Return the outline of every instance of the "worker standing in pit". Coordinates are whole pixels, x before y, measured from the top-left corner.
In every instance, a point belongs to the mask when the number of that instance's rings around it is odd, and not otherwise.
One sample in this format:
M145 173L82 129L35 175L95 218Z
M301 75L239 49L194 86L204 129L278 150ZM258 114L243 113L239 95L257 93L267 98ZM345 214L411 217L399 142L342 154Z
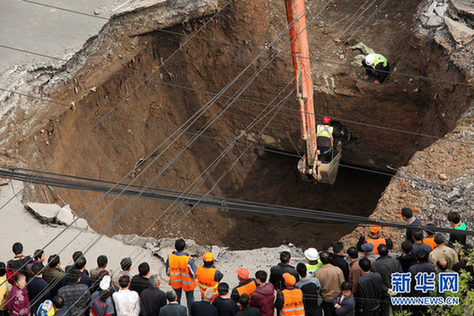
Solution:
M373 53L367 55L363 61L362 59L362 65L366 71L366 75L363 79L368 80L370 76L374 76L376 80L373 82L376 84L384 83L383 82L388 75L390 68L387 58L380 54Z
M332 160L333 148L333 127L329 125L331 121L329 117L324 116L322 120L322 124L317 124L317 133L316 138L318 153L318 158L320 161L328 163Z

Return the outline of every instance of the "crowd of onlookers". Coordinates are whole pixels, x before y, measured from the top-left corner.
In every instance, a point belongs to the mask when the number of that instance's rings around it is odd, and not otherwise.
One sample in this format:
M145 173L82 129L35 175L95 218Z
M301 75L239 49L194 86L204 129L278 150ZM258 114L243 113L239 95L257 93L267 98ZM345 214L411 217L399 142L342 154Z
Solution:
M186 251L186 242L182 239L176 240L174 252L170 254L166 263L166 271L171 289L165 293L160 288L162 280L159 274L151 274L149 263L143 262L138 265L138 274L131 275L132 259L128 257L121 260L120 270L113 273L107 270L108 260L104 254L97 258L97 268L86 270L87 260L81 251L74 252L73 265L62 268L59 255L50 255L47 260L44 251L39 249L34 252L33 257L23 255L23 245L18 242L11 247L15 257L6 264L0 261L0 315L79 316L139 316L213 316L254 315L271 316L277 314L282 316L297 315L389 315L398 310L406 309L414 315L428 314L427 307L419 306L403 307L391 305L392 273L410 273L413 277L420 272L433 273L464 270L474 276L473 266L469 264L466 255L471 248L466 242L466 234L454 233L447 238L442 234L419 230L415 226L422 224L407 207L400 214L409 225L406 230L405 241L401 244L402 254L395 256L390 253L393 246L392 240L381 235L383 230L380 226L370 225L368 235L363 234L356 245L347 248L345 252L343 242L333 243L332 252L309 248L304 251L305 261L292 265L290 252L284 250L280 255L280 262L268 271L257 270L252 278L248 269L243 267L235 271L239 284L231 289L227 282L222 282L224 275L218 270L212 253L203 254L202 264L197 265ZM456 230L467 230L458 213L449 212L448 219ZM412 288L409 295L420 297L430 295ZM180 304L183 294L186 298L186 306ZM194 294L198 291L202 299L196 300ZM474 282L472 278L468 286L474 290Z

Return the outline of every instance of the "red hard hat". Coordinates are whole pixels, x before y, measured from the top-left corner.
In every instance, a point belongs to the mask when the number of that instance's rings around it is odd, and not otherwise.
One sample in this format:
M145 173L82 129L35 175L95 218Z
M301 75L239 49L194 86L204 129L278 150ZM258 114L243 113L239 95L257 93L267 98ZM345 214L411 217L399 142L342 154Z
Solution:
M322 120L322 123L330 123L331 121L329 117L325 116L324 116Z

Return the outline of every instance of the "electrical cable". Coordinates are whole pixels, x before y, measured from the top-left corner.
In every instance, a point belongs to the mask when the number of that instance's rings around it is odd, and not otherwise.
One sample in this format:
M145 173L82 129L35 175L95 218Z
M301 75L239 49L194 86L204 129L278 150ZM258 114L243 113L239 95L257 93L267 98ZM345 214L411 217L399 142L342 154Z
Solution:
M425 230L430 230L434 232L455 233L466 235L474 235L474 231L464 231L447 228L433 226L415 225L409 225L392 222L374 220L361 216L301 208L277 205L266 203L249 201L238 199L228 199L221 196L219 199L211 198L200 200L204 195L194 193L191 195L186 192L170 193L166 193L150 192L146 191L141 195L147 198L172 202L178 200L184 204L193 205L199 202L201 205L220 209L224 209L255 213L319 220L323 221L375 225L379 225L385 227L392 227L405 229L410 228ZM84 190L96 192L104 192L110 189L110 186L83 182L79 182L43 176L39 177L30 174L10 171L0 170L1 177L19 181L65 188ZM136 196L140 190L127 189L124 195ZM186 196L180 198L179 194L186 193ZM118 194L119 190L111 190L111 192Z

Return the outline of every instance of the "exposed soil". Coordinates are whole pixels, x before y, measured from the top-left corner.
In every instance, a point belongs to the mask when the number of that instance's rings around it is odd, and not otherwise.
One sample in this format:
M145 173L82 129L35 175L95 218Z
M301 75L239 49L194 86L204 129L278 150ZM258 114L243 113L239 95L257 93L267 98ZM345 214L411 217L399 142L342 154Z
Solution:
M347 120L440 136L451 130L468 105L469 96L465 87L393 75L381 87L362 80L363 70L320 62L314 64L315 105L317 114L330 115L352 134L352 140L344 145L343 160L345 164L354 164L384 171L405 165L414 153L431 144L433 139L366 127ZM127 117L129 122L113 116L103 121L86 137L54 164L51 170L74 175L117 181L210 99L210 95L149 81L144 84L114 111L113 115ZM348 50L349 46L361 41L388 57L394 71L462 82L463 74L451 66L439 47L423 42L410 33L417 1L402 2L391 0L381 9L369 8L345 35L338 33L352 14L360 8L364 1L341 0L328 7L309 29L312 50L315 55L325 49L320 59L348 64L356 53ZM189 43L161 69L152 76L153 80L205 90L218 92L252 61L262 47L268 44L287 23L282 1L236 1L200 33L200 37L248 46L244 48L196 39ZM300 246L310 245L325 246L351 231L355 227L318 223L303 223L288 219L197 208L174 228L168 221L175 212L179 218L190 209L186 205L166 213L152 231L145 230L170 204L140 199L107 234L134 233L160 237L183 236L202 244L217 244L237 248L250 248L279 245L283 242L292 242ZM302 182L296 174L296 159L251 149L212 193L255 201L368 216L391 178L342 168L335 186ZM65 83L53 96L57 100L86 107L90 110L70 109L50 118L44 131L32 134L21 144L20 154L33 168L45 168L97 120L130 92L139 83L138 79L85 68L75 79ZM102 53L89 57L98 67L111 67L130 75L147 77L207 19L203 19L172 27L172 31L184 33L185 37L153 32L133 39L133 47L123 43L123 53L110 59L100 58ZM200 137L153 185L174 190L185 190L228 144ZM293 72L290 58L284 49L241 97L268 104L292 78ZM295 152L295 145L301 149L297 105L292 96L282 110L257 141L273 148ZM204 135L230 140L239 134L261 110L263 106L239 100L215 123L206 131ZM42 200L59 201L59 195L78 213L86 209L100 194L58 189L54 192L39 187L30 195ZM115 197L109 195L85 216L96 231L101 232L131 199L120 198L94 222L94 217ZM136 183L146 184L193 136L184 135L157 160ZM193 189L194 193L206 193L239 155L243 147L237 146L228 154L204 183ZM196 133L227 104L228 99L221 98L189 130ZM271 51L257 61L226 94L231 96L260 67L274 55ZM324 2L309 1L312 16ZM289 44L286 31L274 50ZM258 133L268 118L257 124L252 133ZM334 78L335 85L327 87L325 78ZM125 181L132 181L137 173Z

